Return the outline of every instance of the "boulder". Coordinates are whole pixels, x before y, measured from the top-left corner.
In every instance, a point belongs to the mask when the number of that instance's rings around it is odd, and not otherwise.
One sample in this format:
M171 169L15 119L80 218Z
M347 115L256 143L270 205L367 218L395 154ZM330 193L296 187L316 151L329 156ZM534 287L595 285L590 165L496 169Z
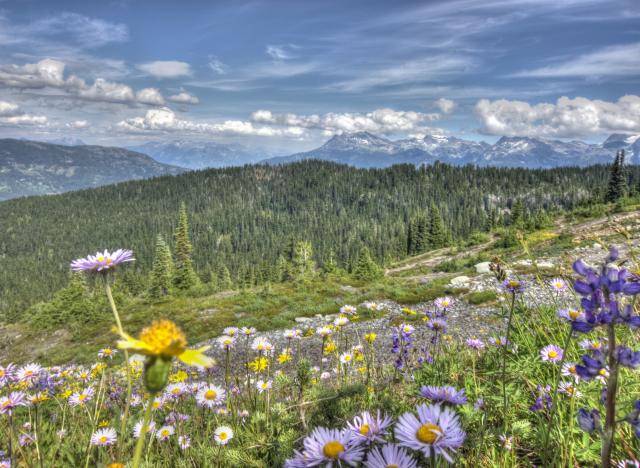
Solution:
M449 284L453 287L464 287L469 285L470 279L468 276L459 276L451 279Z
M312 318L308 317L297 317L294 319L296 323L306 323L312 321Z
M485 273L490 273L490 266L491 262L487 261L485 262L478 263L474 265L476 272L480 274Z

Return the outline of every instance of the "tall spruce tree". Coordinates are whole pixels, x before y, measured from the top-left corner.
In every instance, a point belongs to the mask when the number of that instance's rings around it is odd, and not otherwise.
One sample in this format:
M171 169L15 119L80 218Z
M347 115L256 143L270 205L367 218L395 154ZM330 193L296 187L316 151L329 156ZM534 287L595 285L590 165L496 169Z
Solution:
M180 208L178 225L175 234L175 265L173 281L176 288L182 290L187 290L197 285L199 281L193 267L191 255L192 247L189 237L189 233L188 218L186 209L186 205L182 203Z
M374 261L368 248L366 246L361 248L356 264L353 270L353 274L357 279L364 280L371 280L379 278L383 275L383 269Z
M432 205L430 212L428 237L430 246L435 249L444 247L444 246L448 245L448 235L443 222L439 209L434 205Z
M307 241L300 241L296 243L292 260L293 272L296 278L305 278L311 276L315 271L316 265L313 259L313 250L311 242Z
M415 250L414 254L419 254L423 253L428 250L429 246L429 240L428 223L427 219L424 215L420 215L416 221L415 244Z
M162 235L158 235L156 241L156 247L154 260L151 275L149 290L149 295L154 298L159 298L169 294L172 284L174 268L171 252Z
M608 185L605 196L605 202L613 203L625 196L627 189L627 184L624 163L625 155L623 150L618 151L611 167Z
M523 229L525 222L525 214L524 205L521 199L517 199L512 206L511 211L510 224L516 228Z

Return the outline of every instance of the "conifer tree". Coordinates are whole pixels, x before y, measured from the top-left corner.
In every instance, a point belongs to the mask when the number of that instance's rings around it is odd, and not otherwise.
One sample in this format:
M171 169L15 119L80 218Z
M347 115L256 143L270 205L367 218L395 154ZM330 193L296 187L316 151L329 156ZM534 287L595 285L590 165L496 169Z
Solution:
M430 246L435 249L444 247L444 246L448 245L448 237L439 209L433 204L430 211L429 228L428 237Z
M357 279L364 280L371 280L379 278L383 275L383 270L374 260L371 255L369 250L366 246L361 248L356 264L353 270L353 274Z
M174 267L171 252L162 235L158 234L156 241L156 246L155 255L151 275L149 291L149 295L154 298L159 298L169 294L172 283Z
M307 241L298 241L295 246L292 264L294 275L298 278L304 278L310 276L315 271L316 265L313 259L313 250L311 242Z
M511 211L511 225L517 228L521 229L524 227L525 219L524 205L521 199L517 199L512 206Z
M618 152L611 167L610 175L607 189L605 197L605 202L613 203L625 196L627 190L626 173L625 175L624 161L625 157L624 150Z
M414 254L420 254L425 252L429 247L429 239L428 224L427 219L424 215L420 215L416 221L415 244L415 250Z
M198 284L198 278L193 268L192 260L191 256L192 248L189 237L189 233L188 218L185 204L183 202L180 208L178 225L175 234L175 258L174 285L181 290L188 290Z
M225 264L220 264L218 274L218 285L220 290L228 290L233 287L233 283L230 272Z

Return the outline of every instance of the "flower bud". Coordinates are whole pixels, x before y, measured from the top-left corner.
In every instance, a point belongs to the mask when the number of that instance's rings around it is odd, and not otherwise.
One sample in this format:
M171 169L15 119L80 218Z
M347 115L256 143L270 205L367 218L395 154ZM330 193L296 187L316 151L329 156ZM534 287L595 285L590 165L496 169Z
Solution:
M159 357L149 357L145 363L144 376L144 383L147 390L148 391L153 394L160 392L165 388L168 382L171 365L171 360L167 361Z

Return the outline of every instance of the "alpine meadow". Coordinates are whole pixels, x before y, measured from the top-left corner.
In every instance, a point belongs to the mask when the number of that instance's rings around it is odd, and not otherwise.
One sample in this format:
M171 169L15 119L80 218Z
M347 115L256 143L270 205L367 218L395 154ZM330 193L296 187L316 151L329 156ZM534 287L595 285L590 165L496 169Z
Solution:
M635 0L556 0L248 1L188 2L36 0L4 3L0 20L0 468L261 468L640 467L640 95L640 43L636 42L640 5Z

